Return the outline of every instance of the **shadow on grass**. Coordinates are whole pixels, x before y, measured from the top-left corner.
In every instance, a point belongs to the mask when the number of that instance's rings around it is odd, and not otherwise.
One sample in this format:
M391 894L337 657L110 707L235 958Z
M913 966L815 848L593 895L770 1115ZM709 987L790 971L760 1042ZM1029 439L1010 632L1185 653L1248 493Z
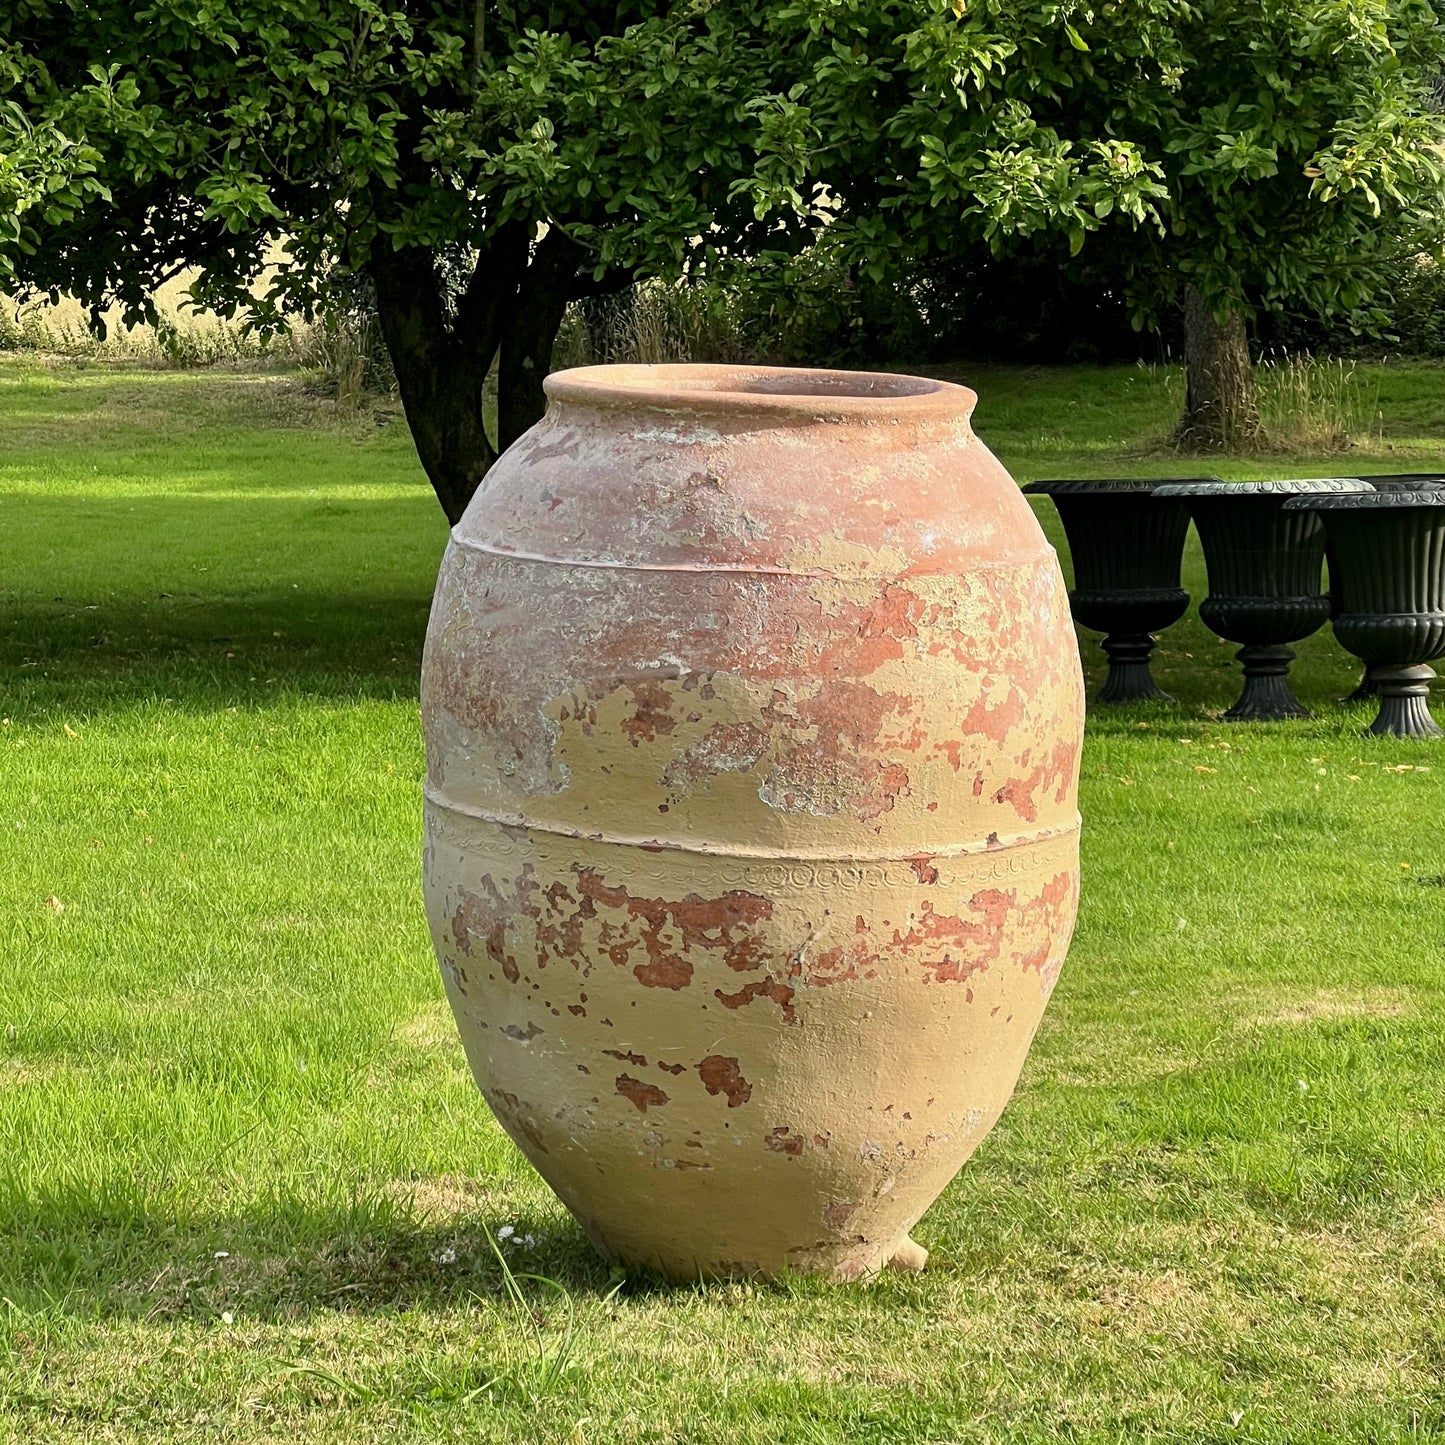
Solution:
M82 1319L213 1320L224 1314L271 1321L303 1320L318 1313L391 1314L411 1309L463 1310L472 1300L504 1300L508 1293L497 1249L514 1275L552 1280L574 1298L599 1298L623 1286L630 1295L662 1293L678 1288L653 1275L623 1272L600 1258L573 1220L554 1213L466 1213L441 1221L423 1218L403 1198L371 1197L331 1203L283 1197L236 1213L149 1209L140 1201L104 1200L88 1188L73 1193L4 1199L5 1232L0 1233L0 1297L20 1316L40 1312Z
M45 712L121 708L162 696L183 709L203 712L234 705L266 705L280 689L320 697L367 697L387 700L415 693L430 602L429 595L394 593L328 595L280 591L235 598L159 595L153 601L82 605L27 599L0 612L0 668L7 676L7 709Z
M7 554L0 561L0 660L11 708L16 689L32 706L112 707L156 695L202 709L267 698L276 686L320 695L413 692L436 571L447 533L429 497L369 499L350 504L280 495L238 498L182 496L76 499L0 496L0 529L7 535Z

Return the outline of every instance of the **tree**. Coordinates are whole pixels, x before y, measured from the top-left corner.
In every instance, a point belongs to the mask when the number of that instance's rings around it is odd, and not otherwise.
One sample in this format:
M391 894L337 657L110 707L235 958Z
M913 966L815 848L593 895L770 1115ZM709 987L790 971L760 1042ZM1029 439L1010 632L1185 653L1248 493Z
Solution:
M1074 274L1124 291L1139 326L1182 305L1186 334L1187 399L1179 439L1204 450L1248 443L1258 430L1245 325L1258 311L1294 304L1371 329L1385 319L1371 306L1401 248L1434 252L1445 235L1445 197L1437 148L1445 132L1433 90L1445 60L1445 32L1429 0L1069 0L1056 4L953 0L891 47L870 46L879 6L862 0L830 8L837 33L841 8L851 9L857 37L825 98L814 98L812 122L835 142L821 172L838 196L841 219L828 238L864 267L879 269L901 250L945 255L972 246L1040 249Z
M568 301L649 275L700 274L749 253L794 253L818 237L870 277L966 246L1063 245L1060 264L1109 272L1143 323L1183 297L1191 321L1189 436L1222 441L1250 429L1243 322L1258 308L1297 298L1365 317L1381 260L1407 230L1439 233L1438 119L1425 104L1421 76L1441 58L1440 28L1427 0L721 0L201 0L12 0L0 10L0 199L14 198L0 229L0 264L15 285L76 293L95 313L118 300L129 320L148 319L151 293L171 273L198 266L197 301L264 326L317 308L334 267L369 277L420 458L449 517L457 518L495 455L540 415L551 346ZM483 418L483 381L497 369L497 420Z
M26 289L73 293L99 313L119 301L127 323L153 318L150 295L170 275L198 266L194 299L230 317L241 310L262 327L321 306L333 267L369 277L419 455L449 519L456 520L495 455L540 415L552 342L569 300L682 266L686 259L801 231L801 108L787 96L789 67L759 3L677 5L628 0L605 6L566 0L161 0L140 9L123 0L9 0L0 12L0 195L0 278ZM497 417L490 431L482 412L483 382L497 367Z

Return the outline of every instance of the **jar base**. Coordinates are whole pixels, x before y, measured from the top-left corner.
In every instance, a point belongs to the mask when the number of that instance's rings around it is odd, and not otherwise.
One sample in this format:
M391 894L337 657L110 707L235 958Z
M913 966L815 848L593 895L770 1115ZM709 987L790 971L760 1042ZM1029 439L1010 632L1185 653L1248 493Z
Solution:
M907 1273L917 1273L925 1269L929 1256L929 1251L914 1241L911 1237L906 1235L887 1261L887 1268L895 1271Z

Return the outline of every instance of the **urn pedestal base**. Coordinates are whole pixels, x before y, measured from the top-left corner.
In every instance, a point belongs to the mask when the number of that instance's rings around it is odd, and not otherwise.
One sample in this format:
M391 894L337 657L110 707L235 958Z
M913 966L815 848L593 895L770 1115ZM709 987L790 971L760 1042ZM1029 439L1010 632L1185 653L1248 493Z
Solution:
M1243 646L1235 654L1243 669L1244 681L1240 699L1222 715L1228 721L1273 721L1310 718L1314 715L1296 700L1290 689L1287 676L1289 668L1296 655L1292 648L1282 645Z
M1108 675L1096 698L1099 703L1120 704L1148 701L1174 701L1171 696L1158 686L1150 671L1150 660L1157 640L1149 633L1108 635L1099 644L1109 659Z
M1429 708L1428 699L1429 682L1436 677L1435 670L1425 663L1411 666L1377 666L1372 668L1380 700L1379 712L1367 730L1367 734L1414 738L1438 737L1445 733L1435 722Z

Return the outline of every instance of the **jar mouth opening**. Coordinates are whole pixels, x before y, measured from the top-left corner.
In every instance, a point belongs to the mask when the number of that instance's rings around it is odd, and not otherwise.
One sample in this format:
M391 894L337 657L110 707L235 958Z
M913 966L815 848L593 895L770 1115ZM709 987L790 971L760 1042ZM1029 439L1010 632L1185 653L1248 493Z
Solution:
M875 419L967 416L977 399L971 389L955 384L912 375L831 369L681 363L597 365L566 370L547 376L544 385L549 398L565 403L692 412L794 413L804 417L835 416L868 417Z

